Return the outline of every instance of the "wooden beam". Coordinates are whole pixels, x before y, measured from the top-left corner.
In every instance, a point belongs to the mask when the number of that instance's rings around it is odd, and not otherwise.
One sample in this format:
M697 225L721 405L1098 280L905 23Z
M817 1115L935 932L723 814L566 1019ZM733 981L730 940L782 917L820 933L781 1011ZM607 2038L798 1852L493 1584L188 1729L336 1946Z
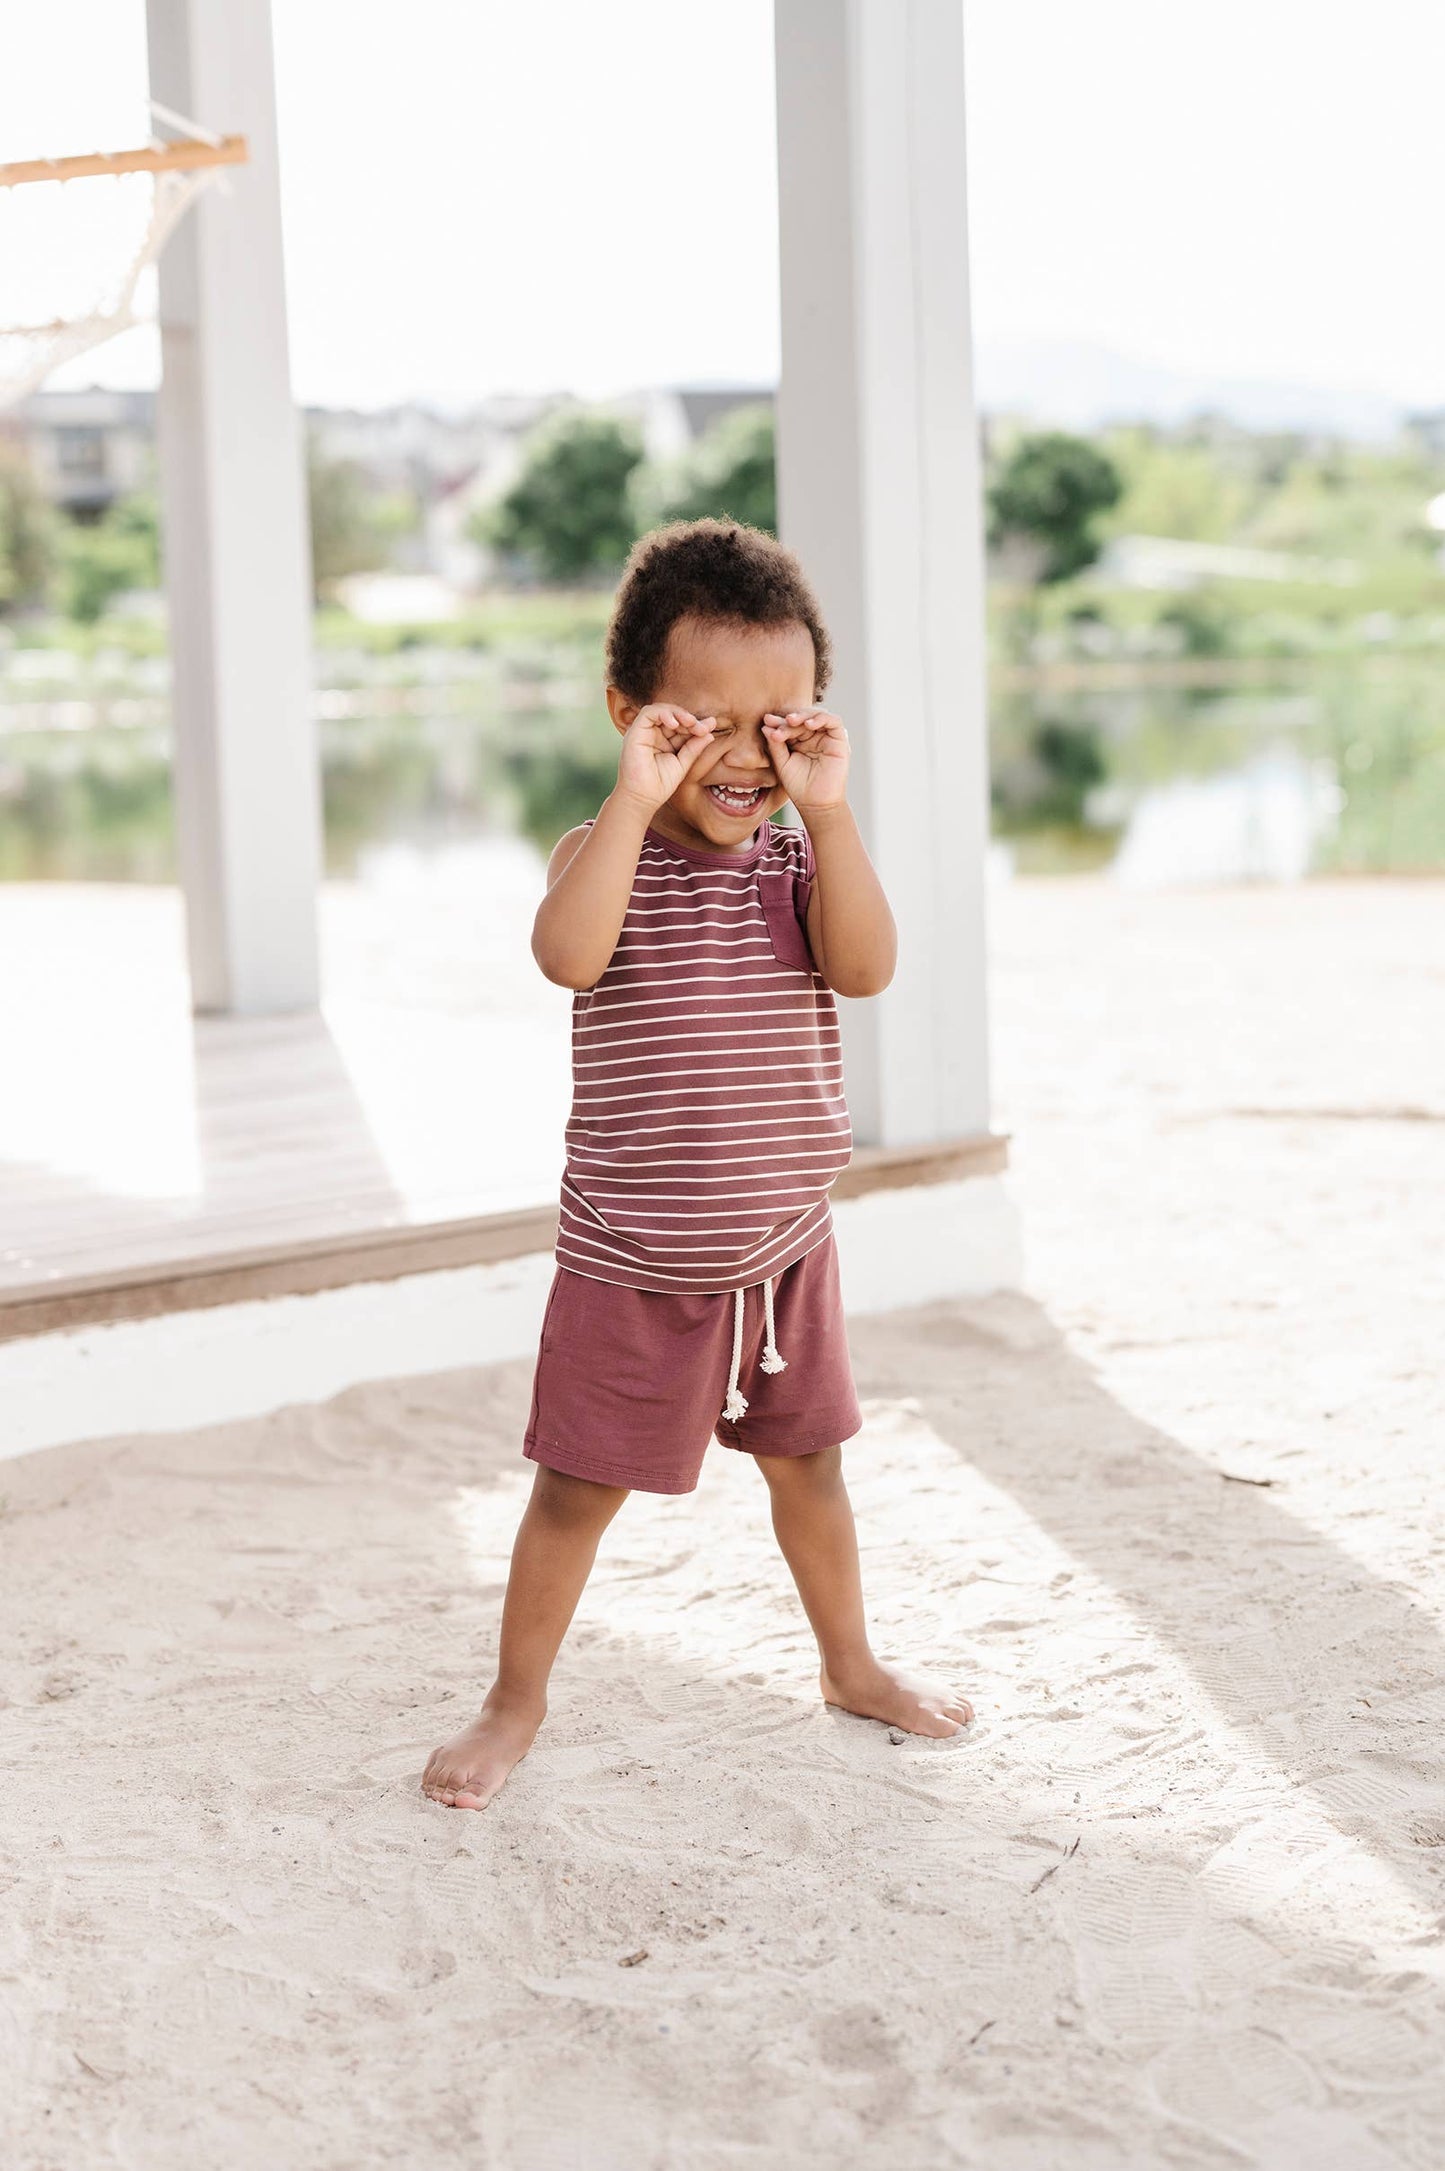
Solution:
M194 171L246 163L250 155L246 136L228 134L215 144L189 139L122 152L97 152L50 159L23 160L0 164L0 187L142 172Z
M0 1343L63 1330L323 1290L505 1260L550 1251L556 1237L556 1210L548 1207L354 1231L333 1237L279 1242L57 1280L0 1294ZM923 1147L858 1149L835 1185L833 1196L841 1200L888 1188L944 1183L999 1173L1007 1164L1008 1139L1004 1134L986 1134Z

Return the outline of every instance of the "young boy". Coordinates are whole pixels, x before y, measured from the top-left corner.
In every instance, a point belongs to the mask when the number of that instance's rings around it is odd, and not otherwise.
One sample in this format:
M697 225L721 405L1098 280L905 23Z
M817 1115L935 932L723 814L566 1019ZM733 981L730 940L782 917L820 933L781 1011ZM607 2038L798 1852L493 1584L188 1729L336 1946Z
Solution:
M694 1490L709 1435L754 1455L770 1490L773 1527L818 1642L826 1702L922 1735L952 1736L974 1716L949 1685L899 1672L873 1656L865 1625L853 1515L841 1472L840 1443L860 1430L841 1305L828 1193L851 1148L833 995L872 996L888 984L896 960L893 919L845 798L850 749L842 722L817 705L830 673L829 642L814 598L794 557L763 532L710 519L659 530L637 544L619 590L608 636L608 710L622 738L617 782L594 820L564 835L552 854L532 947L545 976L574 990L573 1085L554 1280L544 1318L525 1453L539 1465L514 1547L502 1618L498 1673L477 1719L432 1754L421 1783L430 1798L456 1808L484 1808L531 1745L545 1714L548 1678L606 1528L632 1488L669 1495ZM804 827L771 825L789 799Z

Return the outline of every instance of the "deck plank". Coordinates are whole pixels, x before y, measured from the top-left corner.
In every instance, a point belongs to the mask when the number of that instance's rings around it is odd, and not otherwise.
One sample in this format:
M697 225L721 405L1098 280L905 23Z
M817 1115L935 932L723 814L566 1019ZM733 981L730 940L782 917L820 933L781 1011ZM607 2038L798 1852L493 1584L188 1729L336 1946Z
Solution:
M280 1018L193 1018L189 1013L175 893L136 887L0 884L0 1014L6 1018L6 1060L0 1067L0 1341L68 1327L387 1278L551 1249L566 1108L570 1006L564 991L514 977L503 1006L480 1002L471 977L452 984L438 962L436 924L407 923L389 902L379 920L356 892L330 896L333 988L325 1012ZM923 1149L859 1149L834 1195L990 1171L1003 1164L1004 1141L990 1137Z

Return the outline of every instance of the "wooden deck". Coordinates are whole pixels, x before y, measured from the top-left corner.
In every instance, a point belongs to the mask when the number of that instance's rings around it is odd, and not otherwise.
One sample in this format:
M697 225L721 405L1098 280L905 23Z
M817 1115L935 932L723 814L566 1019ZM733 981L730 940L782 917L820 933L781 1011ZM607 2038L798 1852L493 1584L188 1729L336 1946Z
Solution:
M0 885L0 1006L6 1046L0 1069L0 1341L62 1328L492 1261L551 1248L567 1085L568 998L532 972L515 924L528 904L525 881L482 911L448 914L433 888L399 899L337 885L324 900L328 998L324 1015L245 1020L190 1016L175 893L134 887ZM990 1171L1004 1165L1004 1140L991 1136L924 1151L860 1149L835 1195Z

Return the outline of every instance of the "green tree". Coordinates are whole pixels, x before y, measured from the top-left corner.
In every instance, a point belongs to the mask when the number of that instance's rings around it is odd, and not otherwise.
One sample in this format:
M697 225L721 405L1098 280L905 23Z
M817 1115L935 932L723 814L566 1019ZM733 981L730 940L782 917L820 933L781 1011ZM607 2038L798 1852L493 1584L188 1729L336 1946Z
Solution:
M1021 560L1028 580L1043 585L1065 580L1095 562L1100 550L1094 522L1118 502L1123 484L1114 462L1090 442L1060 431L1020 437L1005 457L987 489L989 543L1003 555Z
M160 584L159 517L154 500L144 494L114 502L98 522L67 522L61 532L60 555L64 571L63 607L67 617L83 624L98 621L115 595L132 590L152 590Z
M776 534L777 512L774 415L770 404L759 403L738 407L718 417L702 435L670 490L664 493L661 512L666 519L687 520L708 517L731 519Z
M308 454L308 488L313 584L316 600L321 600L336 582L351 574L378 569L388 564L397 522L387 511L391 502L369 485L364 469L353 460L327 458L312 444Z
M56 520L20 447L0 441L0 612L36 606L44 601L54 570L56 554Z
M474 518L473 533L508 557L525 561L546 581L558 584L616 572L639 532L632 496L632 481L644 458L640 436L630 424L604 413L573 411L543 424L529 440L521 473L504 498Z
M1237 539L1255 493L1251 478L1210 444L1183 442L1140 427L1111 433L1106 448L1124 487L1108 517L1099 522L1100 532L1151 535L1195 541L1226 542Z

